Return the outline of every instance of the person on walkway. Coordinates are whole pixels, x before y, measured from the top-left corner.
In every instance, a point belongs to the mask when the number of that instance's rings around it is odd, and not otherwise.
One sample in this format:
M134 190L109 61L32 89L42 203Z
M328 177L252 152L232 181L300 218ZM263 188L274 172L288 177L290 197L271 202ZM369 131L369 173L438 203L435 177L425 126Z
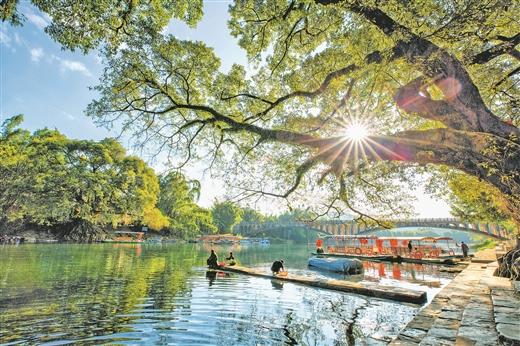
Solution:
M282 271L284 271L284 267L283 265L284 261L280 259L281 260L274 261L271 267L271 271L273 272L273 275L277 274Z
M468 257L469 248L467 244L463 242L461 242L461 248L463 253L463 257L465 258Z
M409 253L413 252L412 251L412 241L409 241L407 246L408 248Z
M212 251L211 249L211 253L208 259L207 260L207 264L209 268L214 269L218 268L218 259L216 254L213 249Z

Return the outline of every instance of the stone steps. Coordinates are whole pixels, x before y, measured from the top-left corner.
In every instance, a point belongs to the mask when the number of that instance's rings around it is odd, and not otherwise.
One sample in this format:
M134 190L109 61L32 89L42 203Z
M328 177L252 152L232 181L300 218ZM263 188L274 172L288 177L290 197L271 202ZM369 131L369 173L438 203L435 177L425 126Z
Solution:
M458 345L462 346L471 345L479 346L504 344L509 345L520 345L520 300L513 295L510 280L493 276L496 266L496 262L487 266L475 263L471 264L463 271L435 297L431 304L419 312L413 319L390 345Z

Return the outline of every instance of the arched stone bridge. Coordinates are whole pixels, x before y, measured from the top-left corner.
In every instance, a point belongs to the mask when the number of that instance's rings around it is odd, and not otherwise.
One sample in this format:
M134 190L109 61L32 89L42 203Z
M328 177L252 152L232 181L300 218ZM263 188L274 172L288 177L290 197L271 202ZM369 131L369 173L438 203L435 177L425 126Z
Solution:
M275 222L257 223L242 223L234 227L234 232L247 236L256 235L263 232L277 230L281 230L299 227L303 227L318 232L326 233L332 235L356 235L385 229L380 226L368 226L351 221L337 220L323 220L325 221L279 223ZM428 218L426 219L409 219L389 220L392 224L393 228L416 227L429 227L447 229L476 233L499 239L508 239L510 236L506 229L499 225L486 223L469 223L453 218Z

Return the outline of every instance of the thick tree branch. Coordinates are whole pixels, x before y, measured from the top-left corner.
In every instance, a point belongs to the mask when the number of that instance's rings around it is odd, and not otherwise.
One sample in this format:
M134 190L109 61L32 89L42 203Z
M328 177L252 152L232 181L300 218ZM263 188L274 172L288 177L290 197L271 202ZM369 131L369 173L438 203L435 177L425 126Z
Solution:
M520 33L518 33L510 38L506 38L505 41L490 48L482 52L477 54L470 58L470 64L483 64L488 62L501 55L505 54L509 54L519 60L518 51L515 50L516 45L520 44Z
M427 83L423 77L419 77L399 89L394 98L398 107L408 113L416 113L422 117L433 120L440 121L448 127L458 130L472 130L472 124L468 122L466 117L460 115L459 111L452 106L447 102L443 100L434 100L430 98L426 90Z
M432 79L443 92L448 103L457 110L460 118L459 123L470 123L472 131L486 132L494 134L506 139L513 135L520 137L520 131L514 126L503 122L488 109L483 100L478 89L471 79L468 73L460 61L443 49L426 39L416 35L408 28L398 23L379 8L365 6L360 0L345 4L348 9L364 17L376 26L386 35L390 37L395 37L397 41L396 54L405 58L409 63L413 64L426 76ZM342 3L342 0L316 0L316 2L325 5Z

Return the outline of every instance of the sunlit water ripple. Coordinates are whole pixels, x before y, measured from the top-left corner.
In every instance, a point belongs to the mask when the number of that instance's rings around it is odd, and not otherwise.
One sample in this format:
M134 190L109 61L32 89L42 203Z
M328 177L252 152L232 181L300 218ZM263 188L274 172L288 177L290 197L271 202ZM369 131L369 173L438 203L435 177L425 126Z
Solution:
M53 245L0 246L0 343L50 345L73 344L92 345L107 344L148 345L345 345L386 344L419 311L417 306L392 302L243 275L208 272L203 266L208 249L190 245L167 244L134 246L57 244ZM348 278L359 281L378 281L429 291L429 299L451 280L449 275L439 273L436 267L367 263L364 275ZM269 248L234 248L234 252L243 264L267 268L271 259L284 258L291 272L328 278L326 273L308 270L306 266L308 251L305 246L273 246ZM229 248L221 248L219 254L223 254Z

